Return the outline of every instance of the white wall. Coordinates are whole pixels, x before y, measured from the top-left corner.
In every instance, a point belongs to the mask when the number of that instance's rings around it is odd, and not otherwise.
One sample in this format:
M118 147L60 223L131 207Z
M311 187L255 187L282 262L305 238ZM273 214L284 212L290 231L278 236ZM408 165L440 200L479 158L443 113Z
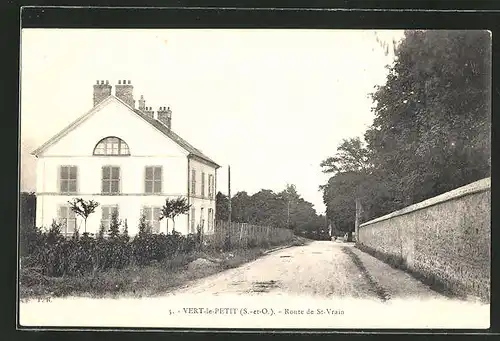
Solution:
M120 195L114 196L99 196L77 195L73 196L59 195L45 195L37 197L37 226L42 227L49 227L53 219L57 218L57 209L59 205L63 205L77 196L86 200L92 199L100 203L100 207L96 209L95 213L91 214L87 222L87 232L92 233L97 233L99 228L102 215L102 206L111 205L119 205L119 218L124 221L126 219L130 236L138 233L138 227L142 206L155 206L162 207L166 196L145 196L141 197ZM175 219L175 227L178 232L186 234L187 218L186 214ZM160 232L167 233L167 223L164 219L160 224ZM79 226L81 234L84 231L84 226L83 219L78 219L77 226ZM171 220L168 221L168 232L172 231L173 225Z
M189 202L195 210L195 229L202 219L204 220L204 233L209 234L213 233L213 229L215 217L215 196L217 192L216 187L216 168L205 163L192 159L189 160L189 179L190 183ZM214 176L213 198L208 198L208 175L210 174ZM195 195L192 195L191 189L192 172L193 168L196 172L196 191ZM208 212L209 207L213 210L212 228L209 230L208 221L209 221ZM201 191L202 175L203 171L205 174L205 194L203 197ZM201 208L203 208L203 216L201 216ZM190 210L190 223L192 218Z
M45 156L87 156L92 155L95 146L99 140L108 136L115 136L124 140L129 146L131 154L135 156L178 156L182 155L186 156L187 152L174 142L165 137L166 136L121 103L115 97L110 97L95 108L97 110L86 120L56 143L48 148L43 154Z

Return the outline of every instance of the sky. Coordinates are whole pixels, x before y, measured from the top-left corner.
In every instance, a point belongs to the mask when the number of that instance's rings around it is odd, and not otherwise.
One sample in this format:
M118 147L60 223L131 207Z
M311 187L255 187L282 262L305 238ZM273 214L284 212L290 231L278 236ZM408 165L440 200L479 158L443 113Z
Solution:
M319 186L325 184L329 176L321 171L320 162L333 154L342 139L361 136L373 120L371 93L376 85L384 84L387 72L385 66L392 63L393 55L385 55L374 34L389 41L402 38L404 31L334 30L194 30L167 29L161 30L23 29L21 47L21 191L35 191L36 159L29 153L93 107L93 85L98 80L109 80L112 86L119 80L132 80L136 102L143 94L149 107L170 106L172 110L172 129L219 164L217 190L227 194L227 166L231 165L231 194L242 191L252 194L264 188L279 192L288 184L294 184L302 198L314 204L317 213L324 213L325 208Z

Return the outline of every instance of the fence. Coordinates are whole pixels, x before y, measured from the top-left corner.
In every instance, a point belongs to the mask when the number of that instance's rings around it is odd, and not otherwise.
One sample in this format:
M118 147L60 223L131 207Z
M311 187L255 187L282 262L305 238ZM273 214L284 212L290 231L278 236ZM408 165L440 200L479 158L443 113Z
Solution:
M241 223L222 221L216 221L215 225L214 234L205 236L206 240L216 247L235 248L244 248L260 246L277 245L291 241L294 235L293 231L288 229L265 226L259 226L246 223Z

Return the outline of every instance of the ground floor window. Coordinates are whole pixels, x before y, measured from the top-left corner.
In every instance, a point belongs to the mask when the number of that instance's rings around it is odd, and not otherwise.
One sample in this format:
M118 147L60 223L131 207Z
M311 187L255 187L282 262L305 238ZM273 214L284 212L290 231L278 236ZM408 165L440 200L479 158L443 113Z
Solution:
M191 222L190 229L190 233L194 234L195 232L195 208L193 208L195 207L191 208L191 217L190 215Z
M160 222L161 208L159 207L144 207L142 211L142 213L145 217L146 222L151 228L153 233L159 233L160 231Z
M208 231L213 231L213 210L214 209L210 208L208 210Z
M204 208L202 207L200 211L200 220L199 225L200 231L204 232L204 225L205 221L204 216Z
M101 224L104 228L105 233L109 230L112 216L112 214L116 209L117 214L119 214L119 207L116 205L110 205L106 206L102 206L101 208L102 212Z
M61 233L64 235L73 235L76 229L76 217L75 213L71 210L69 206L60 206L58 210L58 221L60 225L61 223Z

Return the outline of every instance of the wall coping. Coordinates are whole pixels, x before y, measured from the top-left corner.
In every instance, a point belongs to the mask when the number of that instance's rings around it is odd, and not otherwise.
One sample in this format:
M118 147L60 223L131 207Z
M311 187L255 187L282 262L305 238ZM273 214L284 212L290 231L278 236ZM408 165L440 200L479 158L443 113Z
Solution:
M406 207L402 209L361 224L359 228L369 225L399 216L403 215L448 201L454 200L464 196L473 194L475 193L487 191L491 189L491 178L488 177L450 191L415 204Z

